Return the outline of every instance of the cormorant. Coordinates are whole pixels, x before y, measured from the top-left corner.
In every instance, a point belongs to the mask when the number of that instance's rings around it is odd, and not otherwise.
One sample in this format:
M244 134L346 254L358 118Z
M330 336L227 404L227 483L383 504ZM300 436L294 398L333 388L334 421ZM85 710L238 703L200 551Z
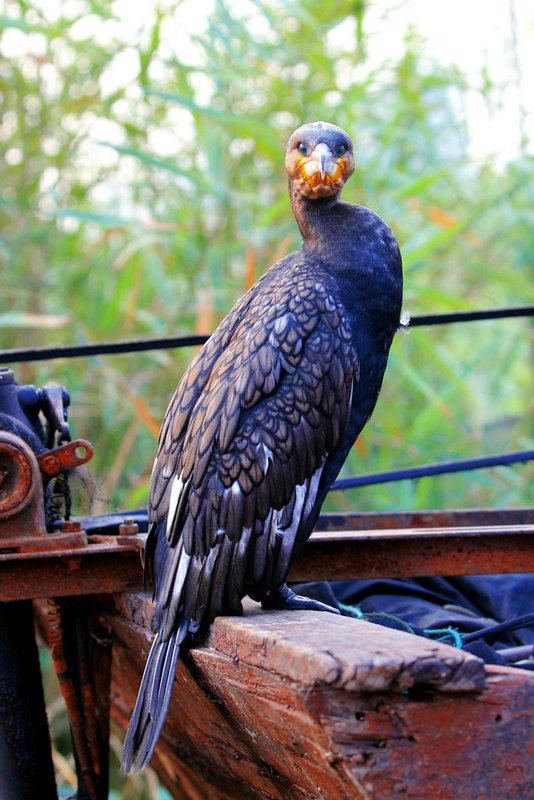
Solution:
M150 486L147 562L155 580L155 635L125 741L122 763L124 771L141 769L149 762L167 714L179 652L220 613L239 614L245 594L272 608L323 608L321 603L294 595L285 583L295 557L312 532L322 504L349 451L373 411L379 393L392 339L399 325L402 295L401 255L393 232L376 213L362 206L340 201L340 191L355 169L351 137L333 123L317 122L300 126L288 140L285 155L291 205L303 239L301 248L276 262L235 305L191 363L177 386L163 421Z

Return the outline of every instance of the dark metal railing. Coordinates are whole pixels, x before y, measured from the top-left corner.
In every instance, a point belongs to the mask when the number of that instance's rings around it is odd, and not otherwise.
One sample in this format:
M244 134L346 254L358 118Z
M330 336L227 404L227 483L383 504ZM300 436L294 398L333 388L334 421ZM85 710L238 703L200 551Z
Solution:
M165 337L36 348L27 348L0 350L0 363L15 363L48 360L59 358L75 358L99 355L123 354L160 349L170 349L203 345L210 336L204 335L190 335L188 336ZM341 479L334 483L332 490L340 490L389 482L446 474L525 462L534 459L534 451L524 451L477 458L444 462L436 464L422 465ZM502 319L534 317L534 305L521 306L492 309L473 310L436 314L411 315L408 322L401 326L406 329L418 327Z
M68 358L87 357L97 355L122 354L159 349L172 349L190 346L198 346L204 344L210 336L206 335L190 335L185 336L150 338L119 341L34 348L21 348L0 350L0 363L15 363ZM406 329L415 327L509 318L534 317L534 304L525 306L436 314L413 315L409 319L409 323L402 325Z

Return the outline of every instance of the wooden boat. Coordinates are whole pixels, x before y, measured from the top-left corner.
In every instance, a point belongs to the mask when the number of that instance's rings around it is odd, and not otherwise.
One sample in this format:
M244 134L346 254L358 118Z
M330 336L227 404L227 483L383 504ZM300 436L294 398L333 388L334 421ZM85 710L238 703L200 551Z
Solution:
M270 800L385 800L398 797L422 800L530 798L534 796L534 674L527 670L487 666L474 656L450 646L360 620L315 612L268 612L249 601L242 617L220 617L214 622L205 641L179 662L170 713L152 762L161 781L176 800L229 800L263 798ZM99 618L113 634L111 714L123 728L127 725L150 644L151 601L145 593L114 595Z
M534 798L534 671L484 665L477 657L451 646L356 619L315 612L267 612L248 600L242 617L217 617L205 638L179 660L168 719L151 763L175 800L384 800L399 797L415 800ZM78 698L67 685L66 698L82 758L82 774L95 777L89 796L102 800L107 797L108 715L126 729L151 641L151 594L141 591L139 548L143 540L132 523L121 523L118 534L69 532L64 548L45 553L36 548L10 552L0 558L2 589L5 600L58 596L58 627L50 632L50 619L42 602L37 606L39 626L49 639L61 680L65 663L79 680ZM534 571L534 508L508 510L322 516L321 531L313 534L292 570L293 580L359 577ZM25 570L33 576L31 583L22 580Z

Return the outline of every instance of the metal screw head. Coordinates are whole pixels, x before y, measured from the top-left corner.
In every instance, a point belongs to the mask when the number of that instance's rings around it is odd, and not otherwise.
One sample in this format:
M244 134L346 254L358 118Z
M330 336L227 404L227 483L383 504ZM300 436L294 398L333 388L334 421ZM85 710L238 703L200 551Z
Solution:
M134 535L138 534L139 530L138 524L134 522L132 518L125 518L119 526L119 535Z
M14 379L14 371L7 367L3 366L0 369L0 385L9 385L14 384L15 380Z
M80 532L83 530L81 521L77 520L64 520L61 525L61 533L69 533Z

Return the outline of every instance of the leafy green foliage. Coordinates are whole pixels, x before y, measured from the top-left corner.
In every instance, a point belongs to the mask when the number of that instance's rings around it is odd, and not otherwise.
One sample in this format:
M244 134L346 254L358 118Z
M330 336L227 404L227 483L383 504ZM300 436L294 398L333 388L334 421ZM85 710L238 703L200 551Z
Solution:
M0 341L4 347L211 331L249 282L299 241L286 196L282 154L288 132L305 120L327 117L349 130L355 138L358 170L343 196L373 207L390 222L401 243L406 271L405 306L411 313L532 302L532 162L526 158L501 169L471 162L458 100L468 88L458 71L433 64L420 37L409 31L400 60L371 61L364 3L342 2L334 10L315 1L250 3L238 14L218 1L203 31L184 39L183 55L169 34L180 21L180 10L155 10L132 47L117 16L92 1L60 7L54 19L46 18L39 4L11 1L7 8L1 45L8 54L0 74L3 108L1 135L7 157L0 169L4 291L0 319ZM378 412L345 468L345 474L528 446L531 441L531 328L527 322L500 322L453 329L417 330L396 339ZM18 366L19 381L66 383L72 394L73 429L95 443L94 469L99 484L97 510L143 504L158 423L176 381L193 353L175 351ZM525 503L530 468L353 491L329 502L361 507Z
M49 6L36 0L8 0L1 24L0 88L2 103L0 138L6 158L0 162L0 260L4 282L0 308L0 347L12 347L210 332L254 278L300 242L286 194L282 149L293 128L306 121L326 118L349 130L356 144L357 171L343 197L372 207L390 223L400 241L406 272L405 308L411 313L533 303L534 171L531 158L500 166L472 161L462 109L470 88L458 70L434 64L422 39L409 30L401 59L378 53L366 26L366 2L343 0L334 5L312 0L251 0L238 11L220 0L195 34L185 35L186 2L155 7L131 23L116 5L87 0ZM415 330L396 338L377 411L343 470L346 475L533 446L532 324L514 320ZM175 383L192 356L191 350L16 365L18 382L62 382L70 391L73 434L91 439L96 449L92 465L97 481L95 511L144 505L158 426ZM377 509L531 504L531 465L332 493L327 507ZM122 787L120 797L156 797L155 785L137 778ZM480 99L493 103L495 88L486 80Z

